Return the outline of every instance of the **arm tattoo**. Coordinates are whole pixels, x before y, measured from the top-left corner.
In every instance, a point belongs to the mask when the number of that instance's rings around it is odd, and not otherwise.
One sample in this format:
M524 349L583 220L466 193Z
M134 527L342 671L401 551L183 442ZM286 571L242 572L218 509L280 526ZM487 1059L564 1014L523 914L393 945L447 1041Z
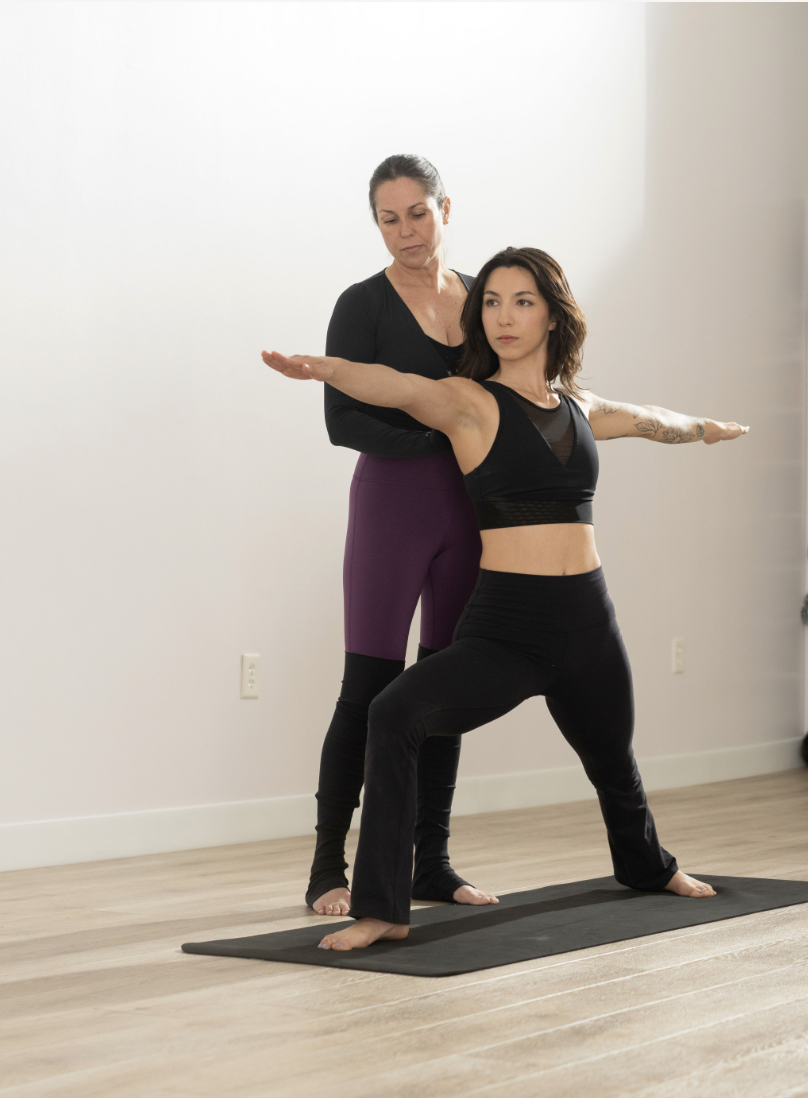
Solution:
M670 412L664 409L646 406L642 407L609 401L595 397L591 405L592 412L608 415L620 412L631 414L633 421L633 431L628 431L608 436L612 438L638 436L668 444L679 444L697 441L704 437L704 428L701 422L693 418Z
M613 414L622 411L633 411L632 406L606 401L599 398L595 398L592 403L591 407L591 411L596 412L601 412L604 414Z
M636 431L641 435L652 438L656 435L662 427L662 423L658 418L642 413L638 408L634 414Z
M698 440L699 438L703 437L704 430L701 424L695 424L693 428L677 426L671 426L665 427L659 440L664 443L675 444L686 443Z
M669 444L676 444L690 441L692 437L692 433L680 427L665 427L662 432L660 441Z

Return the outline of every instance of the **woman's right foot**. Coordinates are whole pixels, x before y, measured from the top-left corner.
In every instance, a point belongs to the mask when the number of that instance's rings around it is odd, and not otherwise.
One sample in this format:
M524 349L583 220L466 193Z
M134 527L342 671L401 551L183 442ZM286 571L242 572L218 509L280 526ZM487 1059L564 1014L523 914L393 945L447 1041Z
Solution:
M379 940L392 940L403 939L408 936L409 926L405 924L395 924L371 918L360 918L352 926L325 936L319 944L318 948L339 951L345 951L357 948L364 948Z
M717 895L715 891L709 884L691 877L681 871L677 871L665 887L665 889L681 896L692 897L708 897Z
M325 892L310 905L317 915L347 915L350 909L351 903L350 891L344 887L338 887Z
M498 898L493 894L477 889L470 885L463 885L453 892L453 899L455 903L477 906L500 903Z

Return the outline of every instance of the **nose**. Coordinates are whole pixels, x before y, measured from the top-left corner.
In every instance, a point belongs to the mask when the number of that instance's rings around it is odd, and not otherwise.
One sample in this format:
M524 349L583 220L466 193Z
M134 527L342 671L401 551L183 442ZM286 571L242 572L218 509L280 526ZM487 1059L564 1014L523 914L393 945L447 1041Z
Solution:
M513 320L512 314L508 306L503 304L500 308L498 316L498 322L499 326L504 327L512 326Z

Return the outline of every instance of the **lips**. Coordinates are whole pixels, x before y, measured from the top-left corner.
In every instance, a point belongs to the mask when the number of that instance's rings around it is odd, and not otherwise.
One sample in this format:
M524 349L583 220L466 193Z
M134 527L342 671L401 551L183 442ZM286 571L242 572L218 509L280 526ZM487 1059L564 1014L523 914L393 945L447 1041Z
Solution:
M517 337L513 336L500 336L502 337L497 337L497 341L504 343L510 343L515 341Z

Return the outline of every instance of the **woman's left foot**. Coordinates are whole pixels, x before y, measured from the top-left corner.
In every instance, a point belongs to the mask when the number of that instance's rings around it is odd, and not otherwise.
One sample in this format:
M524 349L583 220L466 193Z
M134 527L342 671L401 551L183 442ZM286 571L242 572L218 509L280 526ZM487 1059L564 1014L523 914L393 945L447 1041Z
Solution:
M357 920L352 926L325 936L319 944L318 948L339 951L346 951L358 948L365 948L379 940L399 940L408 937L409 926L405 924L394 924L371 918L364 917Z
M700 881L678 870L664 888L680 896L693 897L700 897L715 896L716 892L709 884Z
M452 896L455 903L478 906L500 903L498 898L492 894L477 889L469 885L464 885L456 889Z

